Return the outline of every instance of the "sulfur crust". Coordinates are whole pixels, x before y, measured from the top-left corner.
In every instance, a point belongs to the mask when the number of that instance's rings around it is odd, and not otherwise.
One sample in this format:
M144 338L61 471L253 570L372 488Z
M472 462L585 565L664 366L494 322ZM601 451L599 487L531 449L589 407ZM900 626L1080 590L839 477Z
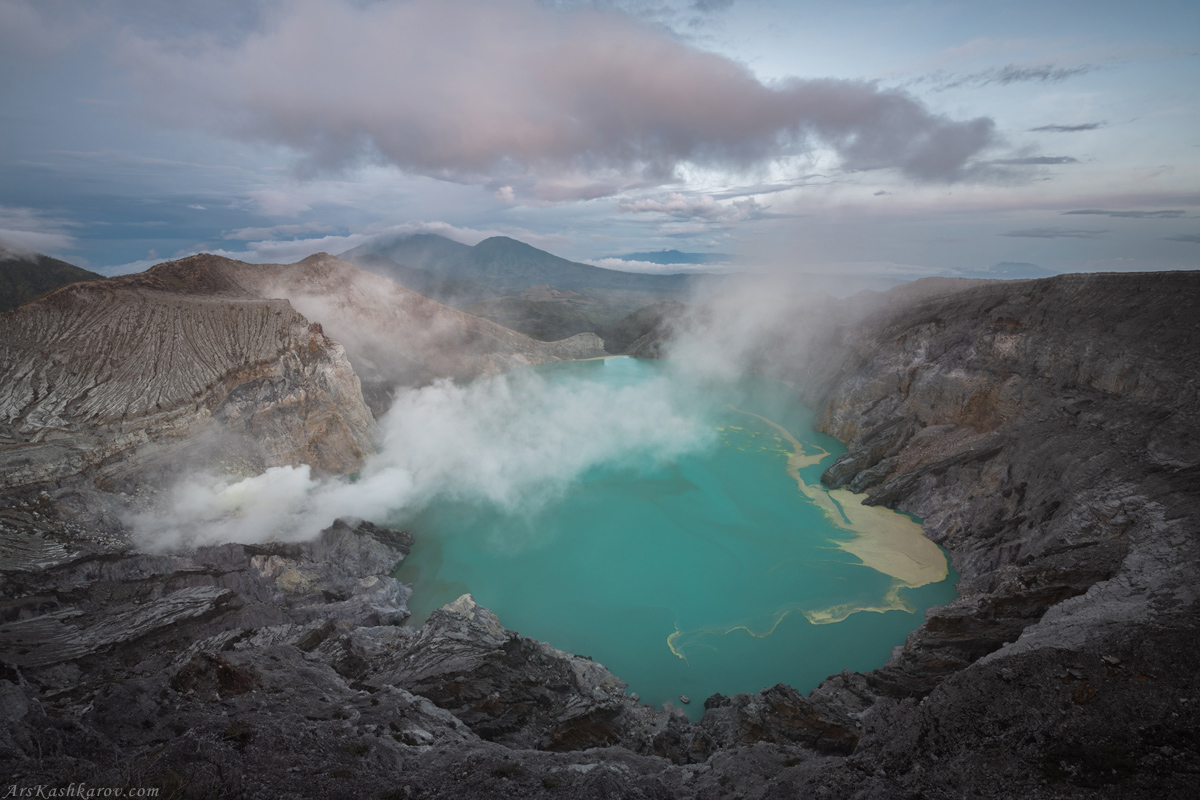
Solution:
M833 525L854 534L851 539L831 541L834 546L857 557L864 566L893 578L893 583L880 602L873 604L850 603L815 609L789 606L778 610L759 625L749 622L687 630L676 629L666 640L673 655L686 660L686 651L698 645L701 637L726 635L740 630L759 639L771 635L785 617L792 613L801 613L812 625L838 623L858 612L883 613L899 609L914 614L916 606L899 591L939 582L948 577L948 562L939 547L925 536L922 527L911 518L883 507L863 505L867 496L842 489L832 490L806 483L800 473L803 468L817 465L831 454L827 450L808 444L816 453L806 453L806 447L785 428L767 418L729 406L734 411L758 419L773 428L790 446L786 469L800 491L820 508Z

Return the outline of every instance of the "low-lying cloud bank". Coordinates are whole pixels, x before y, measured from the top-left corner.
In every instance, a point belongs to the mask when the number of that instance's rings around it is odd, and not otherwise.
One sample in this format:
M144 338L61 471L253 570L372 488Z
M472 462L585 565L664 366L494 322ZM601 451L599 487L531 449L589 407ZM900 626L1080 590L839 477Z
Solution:
M274 539L290 541L310 539L341 516L381 521L402 518L439 499L489 503L506 511L532 514L559 496L584 473L595 466L633 465L651 457L665 462L713 443L715 434L704 423L700 395L666 376L620 388L582 381L549 381L530 370L458 385L448 381L401 393L381 423L380 450L355 480L319 478L307 466L274 468L246 480L197 473L176 484L165 511L139 514L130 520L138 544L145 549L162 550L232 541L251 543Z
M300 154L307 170L321 170L374 160L436 178L493 185L518 198L530 193L544 201L590 198L671 182L683 163L746 171L823 146L833 150L847 170L891 168L920 181L955 181L971 175L977 154L995 142L994 123L989 117L959 121L934 113L911 95L863 81L797 78L765 84L741 63L701 50L616 10L553 8L533 0L419 0L368 4L306 1L279 5L261 29L235 42L207 38L178 42L127 34L121 43L121 57L145 95L148 110L178 124L216 129L235 138L286 146Z

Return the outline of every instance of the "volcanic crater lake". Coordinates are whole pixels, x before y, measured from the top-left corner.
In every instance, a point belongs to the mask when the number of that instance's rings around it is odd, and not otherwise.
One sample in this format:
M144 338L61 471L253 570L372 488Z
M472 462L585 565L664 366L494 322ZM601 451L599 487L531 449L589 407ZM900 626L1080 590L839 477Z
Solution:
M414 586L409 624L421 625L434 610L468 592L508 628L602 663L652 707L690 695L689 716L698 720L708 695L756 691L783 682L806 694L827 676L845 669L864 671L880 666L923 618L924 609L953 600L956 578L940 548L923 536L918 519L861 503L863 496L823 488L819 475L845 449L837 440L812 430L812 415L786 383L745 375L735 381L701 381L678 390L707 436L693 449L666 460L649 453L592 465L534 510L459 497L438 498L420 510L391 521L413 529L417 542L395 577ZM670 362L615 358L534 367L538 380L584 392L670 380Z

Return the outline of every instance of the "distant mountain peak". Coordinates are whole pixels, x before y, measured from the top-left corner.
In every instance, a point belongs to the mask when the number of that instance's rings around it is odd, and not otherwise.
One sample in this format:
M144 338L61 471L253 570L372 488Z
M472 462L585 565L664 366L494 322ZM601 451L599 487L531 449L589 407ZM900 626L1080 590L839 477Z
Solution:
M443 278L470 282L504 293L519 293L532 286L543 284L560 291L585 289L628 290L657 293L670 293L684 290L694 276L682 274L656 275L630 272L574 262L507 236L493 236L471 247L431 234L418 234L409 237L379 238L344 253L339 256L352 262L362 258L364 267L390 273L386 265L371 262L366 255L382 256L403 267L426 270Z

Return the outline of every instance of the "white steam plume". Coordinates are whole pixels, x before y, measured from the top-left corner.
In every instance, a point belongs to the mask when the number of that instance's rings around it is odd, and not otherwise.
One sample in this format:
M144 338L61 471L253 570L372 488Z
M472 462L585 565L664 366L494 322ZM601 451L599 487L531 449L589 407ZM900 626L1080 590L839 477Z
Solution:
M382 521L398 513L412 512L437 499L489 502L505 510L531 514L560 495L587 470L599 465L633 465L648 456L665 461L709 445L714 440L696 393L678 379L663 375L623 388L585 381L549 381L529 370L458 385L447 381L399 394L391 411L383 418L381 447L356 480L315 478L308 466L275 468L244 480L196 474L175 485L169 514L143 513L131 520L137 542L145 549L161 550L231 541L301 540L311 538L341 516Z

